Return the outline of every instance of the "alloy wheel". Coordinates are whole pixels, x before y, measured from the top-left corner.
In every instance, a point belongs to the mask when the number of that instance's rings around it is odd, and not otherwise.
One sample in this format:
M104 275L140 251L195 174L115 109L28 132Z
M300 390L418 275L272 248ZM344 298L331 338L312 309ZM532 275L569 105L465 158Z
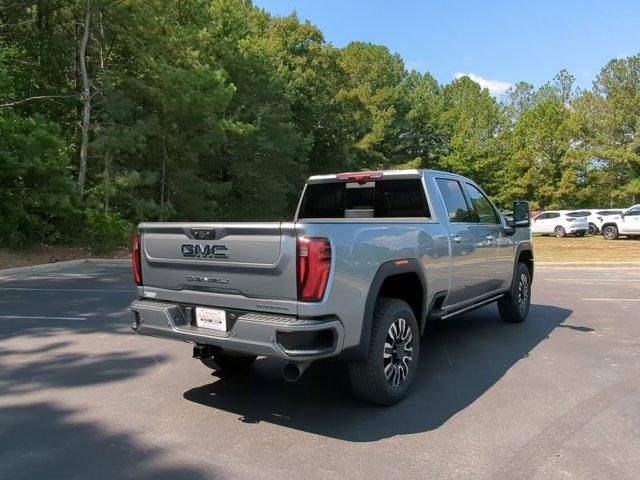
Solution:
M615 237L615 233L613 228L611 227L607 227L606 229L605 227L604 236L608 239L614 239Z
M407 321L403 318L397 318L388 330L385 342L383 355L384 367L384 372L387 380L392 386L397 387L405 381L409 373L409 366L413 358L413 349L412 342L413 338L411 329Z
M528 304L530 291L528 277L523 273L522 273L519 280L518 287L518 295L517 300L519 309L524 313Z

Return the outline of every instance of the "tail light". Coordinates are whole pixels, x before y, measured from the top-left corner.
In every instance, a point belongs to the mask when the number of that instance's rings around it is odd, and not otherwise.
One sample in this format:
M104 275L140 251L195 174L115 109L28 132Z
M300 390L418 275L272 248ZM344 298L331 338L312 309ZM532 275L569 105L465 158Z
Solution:
M313 302L321 301L325 293L329 277L331 266L331 245L328 239L322 238L298 238L297 245L297 276L298 300L302 301Z
M131 250L132 256L133 280L136 285L142 285L141 257L141 248L140 237L141 236L137 235L132 238Z

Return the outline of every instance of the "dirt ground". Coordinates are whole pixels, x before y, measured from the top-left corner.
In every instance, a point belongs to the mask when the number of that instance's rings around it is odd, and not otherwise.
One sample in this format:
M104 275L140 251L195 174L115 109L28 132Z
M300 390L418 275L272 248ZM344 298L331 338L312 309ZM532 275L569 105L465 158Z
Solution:
M58 262L78 259L93 258L129 258L129 251L125 248L102 252L96 252L80 247L62 246L58 245L52 246L44 245L17 250L4 248L0 248L0 269L4 269L18 267Z
M559 261L576 262L640 262L640 240L635 240L623 238L613 241L606 241L599 235L579 238L575 237L567 237L563 238L534 236L534 245L536 261L540 262ZM95 252L81 247L63 246L48 246L44 245L17 250L0 248L0 269L58 262L77 259L92 258L130 258L128 247L104 252Z
M536 262L554 261L571 262L635 262L640 261L640 240L629 239L622 237L620 239L607 241L600 235L580 237L568 236L564 238L535 236L533 241Z

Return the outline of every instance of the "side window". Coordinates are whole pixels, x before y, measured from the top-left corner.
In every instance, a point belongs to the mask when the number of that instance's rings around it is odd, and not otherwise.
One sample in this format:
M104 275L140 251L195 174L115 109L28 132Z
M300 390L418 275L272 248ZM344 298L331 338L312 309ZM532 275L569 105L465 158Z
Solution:
M472 184L466 183L467 192L471 201L475 213L476 219L479 223L486 223L493 224L500 223L499 219L492 205L482 192Z
M436 181L444 201L449 219L452 222L473 222L473 215L466 201L459 182L455 180L441 178L437 178Z
M537 220L544 220L549 218L549 214L547 213L543 213L539 215L534 219Z
M548 217L552 219L560 217L560 214L558 213L550 213Z
M637 208L631 208L631 209L627 211L626 215L629 216L635 216L640 215L640 207L635 207Z

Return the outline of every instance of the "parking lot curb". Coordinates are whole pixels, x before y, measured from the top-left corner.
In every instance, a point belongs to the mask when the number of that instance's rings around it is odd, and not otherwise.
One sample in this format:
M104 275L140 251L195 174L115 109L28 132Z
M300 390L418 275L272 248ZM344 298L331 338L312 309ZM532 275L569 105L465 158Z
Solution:
M12 268L0 270L0 276L5 276L28 273L39 273L52 272L83 264L111 265L128 264L132 261L129 259L107 259L89 258L87 259L80 259L43 264Z
M537 262L534 264L538 267L575 267L590 268L588 267L597 268L640 268L640 261L613 262L599 261L579 262L581 261L573 261L569 262Z

